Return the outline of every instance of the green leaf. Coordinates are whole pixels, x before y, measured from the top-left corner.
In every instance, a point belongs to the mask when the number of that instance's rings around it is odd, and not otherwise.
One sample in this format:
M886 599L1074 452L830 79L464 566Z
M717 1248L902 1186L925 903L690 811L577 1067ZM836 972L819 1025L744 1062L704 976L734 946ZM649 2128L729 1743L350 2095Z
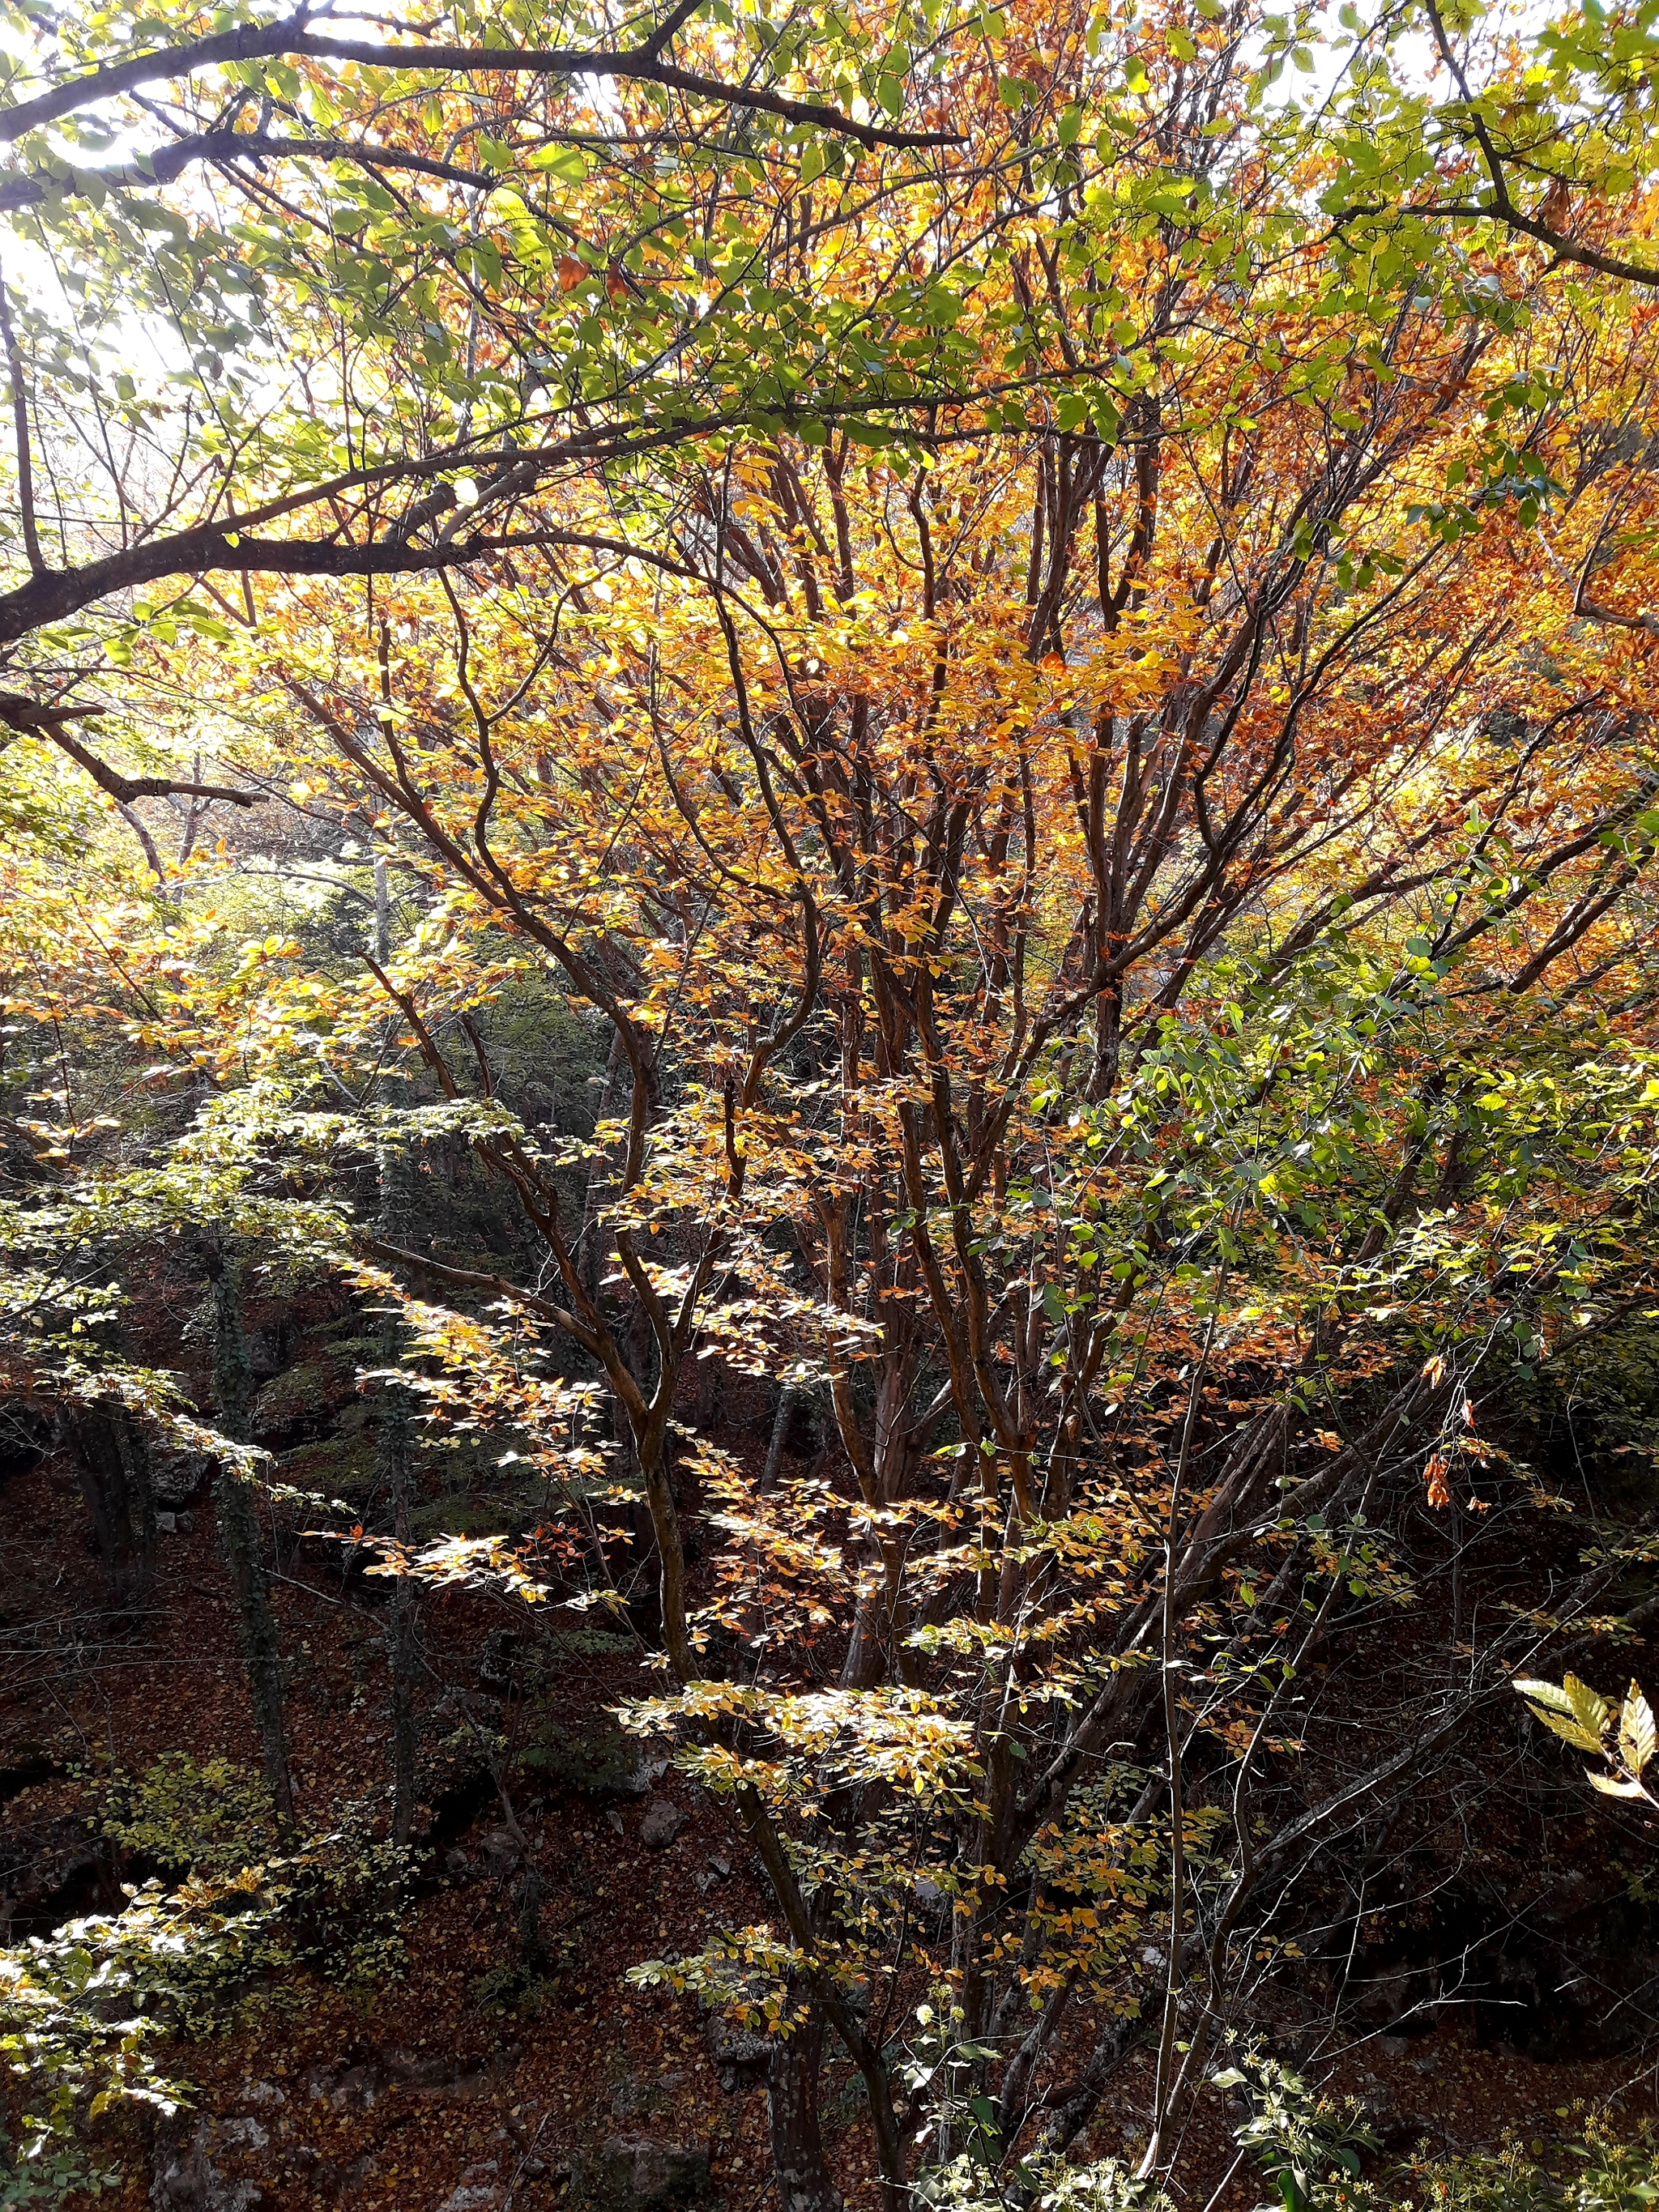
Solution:
M586 161L579 149L567 147L548 147L541 149L531 158L529 167L566 182L579 183L585 180L588 173Z
M1604 1735L1611 1717L1611 1706L1576 1675L1566 1674L1563 1685L1571 1711L1587 1730L1594 1731L1598 1741Z
M1515 1682L1515 1690L1527 1700L1536 1718L1574 1747L1595 1755L1601 1754L1609 1708L1577 1678L1569 1674L1563 1686L1531 1680Z

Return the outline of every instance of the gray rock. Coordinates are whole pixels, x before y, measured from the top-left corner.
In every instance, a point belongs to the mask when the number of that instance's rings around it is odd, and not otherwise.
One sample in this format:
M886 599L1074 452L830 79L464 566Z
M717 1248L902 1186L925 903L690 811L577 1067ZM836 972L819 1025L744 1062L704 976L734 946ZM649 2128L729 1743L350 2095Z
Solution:
M250 1368L256 1380L261 1382L272 1378L280 1371L283 1363L282 1334L280 1330L254 1327L246 1331L245 1340Z
M653 1796L647 1804L640 1831L641 1841L649 1850L663 1850L672 1844L689 1820L689 1815L668 1799Z
M258 2152L267 2148L270 2140L268 2130L258 2118L250 2115L228 2117L215 2122L212 2131L215 2147Z
M325 2103L337 2112L369 2112L393 2087L425 2102L447 2099L474 2100L487 2093L495 2071L507 2070L518 2063L519 2047L512 2045L495 2055L493 2066L489 2059L420 2055L397 2048L333 2067L313 2065L300 2077L300 2086L312 2101Z
M593 2178L592 2197L604 2212L665 2212L665 2208L697 2203L709 2196L712 2165L708 2149L669 2144L642 2136L611 2137L604 2145Z
M505 1877L519 1863L523 1855L522 1842L506 1828L497 1828L486 1832L481 1841L482 1853L491 1870L499 1876Z
M705 2045L720 2089L729 2094L764 2080L769 2066L773 2039L733 2024L717 2012L709 2015L705 2027Z
M158 2137L153 2158L150 2202L155 2212L252 2212L264 2201L260 2189L252 2181L228 2181L207 2156L208 2126L202 2122L184 2142L164 2134Z
M439 2212L492 2212L501 2202L503 2191L499 2181L499 2165L493 2160L472 2164L464 2169L459 2185L444 2202Z
M313 2067L301 2079L308 2096L314 2101L323 2101L337 2111L367 2111L373 2108L387 2083L383 2068L372 2063L349 2065L335 2069Z
M700 1871L693 1877L699 1893L705 1894L714 1887L722 1884L731 1878L732 1866L730 1858L717 1853L709 1855L704 1870Z
M379 2163L373 2152L365 2152L343 2165L327 2158L311 2146L301 2145L293 2152L294 2163L307 2176L314 2193L336 2203L379 2173Z
M179 1449L156 1449L152 1452L151 1475L152 1493L157 1507L174 1510L186 1504L194 1498L213 1470L206 1455Z
M918 1918L923 1923L939 1932L949 1926L952 1903L950 1893L926 1876L918 1876L914 1882L912 1893Z

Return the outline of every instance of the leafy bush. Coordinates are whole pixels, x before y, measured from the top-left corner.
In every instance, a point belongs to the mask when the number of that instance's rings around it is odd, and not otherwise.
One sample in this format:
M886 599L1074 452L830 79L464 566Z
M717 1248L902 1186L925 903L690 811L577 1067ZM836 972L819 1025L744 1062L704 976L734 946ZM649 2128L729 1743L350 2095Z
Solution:
M286 1858L271 1862L265 1869L266 1888L291 1942L293 1956L336 1980L371 1984L403 1972L407 1959L402 1927L420 1855L414 1849L376 1834L374 1808L358 1803L346 1808L333 1829L312 1837Z
M1356 2099L1334 2100L1316 2091L1295 2071L1248 2045L1231 2064L1212 2078L1214 2087L1242 2093L1248 2112L1233 2132L1240 2148L1255 2158L1276 2191L1286 2212L1307 2212L1313 2204L1350 2204L1356 2201L1352 2187L1361 2178L1360 2152L1376 2148L1376 2139L1365 2125L1362 2109Z
M519 1754L520 1763L558 1788L587 1795L601 1796L629 1790L640 1765L641 1749L617 1730L602 1728L579 1731L550 1714L534 1723Z
M1633 2140L1620 2140L1602 2118L1591 2117L1583 2140L1561 2154L1571 2170L1558 2175L1510 2136L1496 2150L1447 2159L1419 2154L1404 2165L1370 2177L1362 2174L1360 2154L1376 2148L1357 2100L1323 2097L1291 2069L1249 2049L1215 2078L1215 2087L1240 2090L1247 2100L1248 2114L1233 2130L1237 2143L1255 2156L1275 2186L1285 2212L1647 2212L1659 2197L1659 2142L1645 2126Z
M121 1776L111 1785L104 1802L103 1832L128 1850L141 1854L168 1875L228 1876L264 1862L275 1848L276 1832L270 1791L258 1771L222 1758L199 1764L182 1751L163 1753L141 1777Z
M1017 2172L1017 2190L1006 2195L988 2186L987 2168L970 2154L965 2154L922 2175L915 2191L919 2201L947 2212L1002 2212L1003 2206L1015 2203L1029 2212L1172 2212L1171 2200L1155 2182L1135 2175L1118 2160L1108 2158L1077 2166L1059 2156L1035 2157L1023 2161Z
M1587 2124L1584 2140L1570 2147L1565 2154L1577 2169L1559 2176L1527 2154L1521 2142L1511 2137L1495 2153L1479 2153L1452 2160L1414 2162L1403 2172L1407 2192L1420 2212L1647 2212L1659 2195L1659 2143L1646 2127L1632 2140L1619 2141L1602 2118L1593 2117Z
M151 2042L195 2009L199 1985L228 1971L239 1973L266 1917L250 1899L244 1909L228 1911L195 1885L173 1895L154 1884L137 1893L123 1913L72 1921L50 1936L28 1938L0 1950L0 2051L40 2103L26 2113L21 2160L3 2201L20 2203L48 2197L64 2186L86 2187L99 2178L80 2164L75 2142L77 2116L92 2121L117 2103L140 2103L169 2112L187 2097L185 2087L161 2072Z
M346 1806L335 1825L278 1852L270 1791L256 1771L222 1759L198 1764L184 1753L166 1753L140 1777L118 1778L105 1798L104 1833L143 1854L170 1875L195 1877L185 1893L201 1906L219 1909L238 1899L241 1939L216 1946L174 1992L182 2027L202 2033L222 2016L226 1997L254 1977L305 1964L337 1980L374 1982L403 1970L402 1922L416 1865L416 1853L375 1833L375 1808L363 1803Z

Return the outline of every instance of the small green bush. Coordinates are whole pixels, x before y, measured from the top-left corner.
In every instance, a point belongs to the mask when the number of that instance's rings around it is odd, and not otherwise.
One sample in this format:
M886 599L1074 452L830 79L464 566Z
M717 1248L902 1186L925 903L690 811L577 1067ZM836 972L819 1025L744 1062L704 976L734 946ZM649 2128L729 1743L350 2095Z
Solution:
M557 1788L596 1796L625 1792L631 1787L640 1763L640 1747L617 1730L601 1727L579 1732L550 1713L534 1720L519 1753L520 1763Z
M332 1980L371 1985L403 1972L406 1961L403 1925L421 1855L415 1849L376 1834L375 1809L359 1803L347 1807L333 1828L308 1838L295 1851L264 1869L267 1890L291 1939L295 1956Z
M1629 2140L1617 2138L1604 2118L1594 2116L1587 2122L1583 2139L1557 2154L1566 2172L1557 2173L1528 2152L1519 2138L1510 2137L1495 2153L1475 2153L1451 2160L1417 2160L1401 2172L1405 2191L1419 2212L1648 2212L1659 2195L1659 2142L1646 2127Z
M276 1830L270 1791L257 1771L222 1758L198 1764L185 1752L167 1752L139 1777L118 1776L105 1795L102 1826L105 1835L149 1860L169 1878L231 1876L265 1861L276 1846Z
M402 1926L418 1860L414 1850L376 1834L376 1809L365 1804L348 1805L332 1826L279 1850L270 1792L257 1771L223 1759L198 1764L184 1753L169 1753L138 1777L118 1777L106 1794L103 1832L146 1857L173 1880L189 1877L180 1894L204 1912L237 1910L241 1933L194 1954L200 1961L169 1993L185 2032L198 2034L223 2021L228 2002L258 1977L276 1977L305 1965L337 1981L374 1983L401 1972L404 1962Z

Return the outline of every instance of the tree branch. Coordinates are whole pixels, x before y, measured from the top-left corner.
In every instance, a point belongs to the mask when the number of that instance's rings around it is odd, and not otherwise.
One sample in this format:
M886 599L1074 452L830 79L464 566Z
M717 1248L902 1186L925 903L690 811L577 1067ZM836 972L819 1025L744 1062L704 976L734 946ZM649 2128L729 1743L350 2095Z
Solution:
M367 167L411 172L474 188L494 190L511 182L510 173L493 173L471 170L431 157L341 140L318 138L281 138L222 131L190 135L118 167L76 172L66 184L61 176L16 175L0 179L0 212L17 210L39 204L48 197L85 197L93 191L168 184L196 162L262 161L297 157L352 161Z
M962 143L960 133L912 133L856 122L829 106L708 77L661 61L659 49L667 28L640 47L628 51L499 48L443 45L397 45L324 36L304 28L305 15L297 13L272 26L220 33L173 49L155 51L79 76L0 115L0 143L9 143L93 103L113 98L149 82L184 78L203 70L252 60L313 57L402 71L428 70L459 74L605 76L651 82L697 97L816 126L871 148L917 149Z
M19 694L0 691L0 720L18 732L40 737L59 747L123 808L143 797L176 795L222 801L246 808L264 803L264 795L220 785L152 775L129 777L114 769L67 732L65 720L94 719L108 710L101 708L46 708Z

